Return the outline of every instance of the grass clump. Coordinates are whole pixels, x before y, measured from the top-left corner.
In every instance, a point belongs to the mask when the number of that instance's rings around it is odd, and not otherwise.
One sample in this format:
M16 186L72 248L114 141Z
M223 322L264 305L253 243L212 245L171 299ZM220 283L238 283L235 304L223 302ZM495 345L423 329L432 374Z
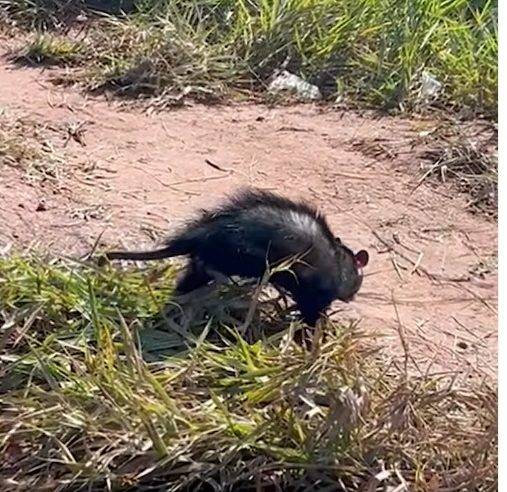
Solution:
M59 153L48 137L48 130L42 125L36 124L28 119L19 117L6 111L0 111L0 163L9 167L22 170L26 178L31 181L59 181L64 171L63 162Z
M103 12L113 14L118 14L125 11L131 11L136 0L0 0L0 11L5 14L5 19L10 22L25 27L38 30L44 30L64 27L79 19L80 15L91 9L99 12Z
M164 1L145 0L124 6L130 14L106 18L95 23L84 42L94 55L82 59L87 66L86 75L94 84L110 82L123 90L127 87L137 87L131 76L139 65L150 70L139 70L140 92L148 85L150 94L181 93L183 87L197 87L198 94L206 90L216 96L221 96L225 87L232 90L264 91L275 70L284 68L317 85L326 98L384 108L415 109L428 102L423 80L436 80L441 91L433 96L438 104L458 108L464 107L496 117L497 105L498 24L497 3L491 0L435 2L428 0L289 0L282 2L276 0ZM33 15L17 8L14 0L3 0L11 12L35 25L48 24L34 21ZM47 19L57 14L59 10L46 5ZM96 8L115 7L111 2L100 2ZM41 8L43 0L29 0Z
M23 62L35 64L54 65L67 65L77 60L79 56L81 47L79 43L73 42L65 38L58 38L53 36L43 35L37 35L34 39L29 42L23 49L18 52L15 58L16 62Z
M4 111L0 111L0 157L3 163L15 166L25 162L31 161L40 157L41 153L41 149L37 146L29 143L25 133L26 128L20 120L10 116Z
M141 95L159 96L164 94L170 97L190 94L196 98L215 99L223 95L228 82L238 77L238 71L230 54L222 51L220 47L209 44L202 38L206 37L197 30L186 30L182 27L176 28L173 23L166 20L151 24L140 17L126 21L111 19L103 22L103 29L95 30L91 35L90 51L96 64L85 68L84 79L92 89L111 88L117 93L134 96Z
M480 211L497 219L498 212L498 156L497 152L498 142L498 136L497 129L481 128L472 132L468 129L460 129L455 125L448 126L444 124L443 128L437 129L435 133L430 135L428 145L421 157L426 161L425 172L419 183L432 176L443 182L449 181L455 184L460 191L466 193L471 197L467 206L472 210Z
M48 262L33 257L0 258L0 393L0 441L2 461L0 484L39 490L196 490L199 486L206 490L306 490L314 486L322 490L375 490L381 486L407 487L411 490L496 490L497 390L483 383L458 384L453 376L409 375L374 351L357 331L327 324L330 338L312 353L306 353L274 334L270 339L249 344L233 333L238 326L228 325L228 339L212 335L224 323L214 313L202 322L210 336L189 333L176 341L174 330L148 321L161 311L171 292L175 268L155 267L139 271L102 271L65 261ZM269 304L261 304L255 323L262 327L270 312ZM235 303L221 292L221 304Z

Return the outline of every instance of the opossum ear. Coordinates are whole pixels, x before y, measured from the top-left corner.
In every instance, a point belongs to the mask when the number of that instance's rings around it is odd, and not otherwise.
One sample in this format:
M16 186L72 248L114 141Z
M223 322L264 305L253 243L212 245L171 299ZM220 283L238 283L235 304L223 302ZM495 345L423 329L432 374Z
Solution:
M366 266L368 264L369 260L369 255L367 251L365 250L360 250L359 252L355 254L355 259L357 267L362 268Z

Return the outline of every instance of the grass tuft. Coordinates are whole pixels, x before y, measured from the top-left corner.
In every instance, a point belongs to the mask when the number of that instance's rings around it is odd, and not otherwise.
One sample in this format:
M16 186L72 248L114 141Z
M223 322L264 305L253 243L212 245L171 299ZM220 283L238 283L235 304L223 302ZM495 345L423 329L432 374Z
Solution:
M480 211L495 218L498 214L498 165L497 142L498 136L497 129L485 129L488 131L475 131L473 135L465 129L461 130L455 125L430 136L431 143L421 156L425 161L429 162L420 183L428 177L433 176L443 182L449 181L455 184L459 190L470 195L468 206L471 210Z
M0 163L22 171L28 181L51 181L56 182L60 180L64 172L64 163L57 148L52 144L48 134L48 129L25 118L21 118L6 111L0 111Z
M373 349L368 339L357 330L326 323L330 336L314 353L306 353L284 340L280 333L250 344L237 334L241 325L224 322L223 312L245 318L249 306L241 304L241 290L224 288L207 299L208 308L200 323L208 332L194 333L164 307L172 291L175 268L162 265L141 270L100 269L63 260L53 261L32 256L14 256L0 259L0 391L2 395L0 407L0 482L4 488L47 490L195 490L199 487L226 490L306 490L315 486L322 490L374 490L378 487L405 487L411 490L497 490L497 391L485 382L461 382L453 375L410 375ZM253 322L259 330L272 323L273 301L261 303ZM161 311L166 313L165 324L151 322ZM221 330L229 333L229 338L215 334ZM223 309L213 311L219 300ZM198 315L189 326L196 328ZM176 337L175 329L187 330Z
M13 61L33 64L50 65L70 65L78 59L80 52L80 44L64 38L59 38L42 34L38 34L29 43L16 53Z

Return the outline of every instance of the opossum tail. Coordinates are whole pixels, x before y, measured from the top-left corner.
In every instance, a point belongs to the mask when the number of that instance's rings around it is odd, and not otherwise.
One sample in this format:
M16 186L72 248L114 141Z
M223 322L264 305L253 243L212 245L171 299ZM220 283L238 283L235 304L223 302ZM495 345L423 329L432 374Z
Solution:
M191 246L188 240L181 238L176 238L173 240L169 241L165 247L156 250L148 251L111 251L106 253L97 260L100 267L108 261L113 260L124 260L145 261L158 260L178 256L186 255L191 253Z

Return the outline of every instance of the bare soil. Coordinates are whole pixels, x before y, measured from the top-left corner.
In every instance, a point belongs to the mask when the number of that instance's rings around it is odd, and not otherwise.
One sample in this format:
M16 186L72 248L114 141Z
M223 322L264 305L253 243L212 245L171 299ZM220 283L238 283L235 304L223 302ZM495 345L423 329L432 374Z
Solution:
M62 157L62 176L56 180L29 180L25 171L0 162L0 248L20 249L29 245L51 250L53 254L85 255L103 232L100 245L121 245L127 247L152 247L155 241L198 208L212 205L241 185L252 185L311 200L326 213L335 232L353 248L368 248L371 257L362 291L355 302L345 307L337 302L335 316L342 320L359 319L362 329L379 334L379 343L402 356L407 346L415 360L426 367L429 361L443 370L472 369L495 376L497 368L497 223L466 211L467 197L455 192L450 186L426 183L416 188L421 173L418 134L435 126L435 121L384 117L305 105L271 109L263 105L190 106L172 111L151 114L101 98L88 97L75 88L55 87L49 80L51 71L14 67L4 60L0 64L0 108L41 128L49 143Z

